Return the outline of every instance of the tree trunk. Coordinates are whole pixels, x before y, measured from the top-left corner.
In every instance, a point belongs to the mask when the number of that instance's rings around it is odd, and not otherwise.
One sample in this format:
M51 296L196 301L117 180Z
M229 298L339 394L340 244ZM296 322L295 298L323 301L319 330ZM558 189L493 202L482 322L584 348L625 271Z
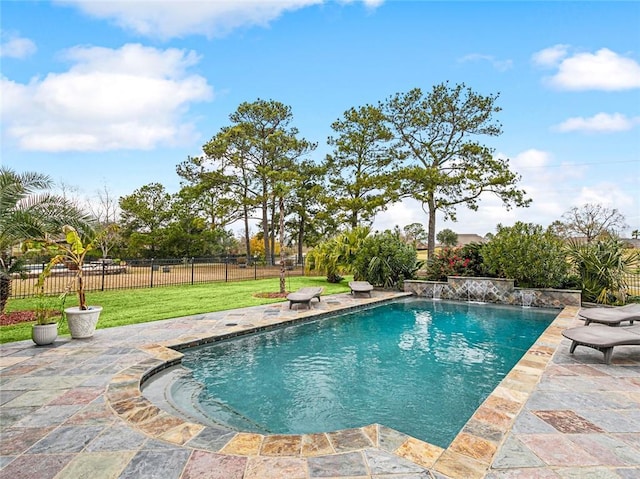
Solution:
M86 300L83 283L82 269L80 268L78 271L77 281L79 304L79 309L81 310L85 310L87 309Z
M247 264L250 264L251 258L251 247L249 235L250 234L249 227L249 218L248 209L245 203L243 206L244 223L245 237L245 246L246 252Z
M300 216L300 221L298 235L298 243L297 248L298 262L302 264L303 252L303 245L304 235L305 223L305 219L303 215Z
M286 293L286 276L285 259L284 236L284 198L280 196L279 203L279 230L280 252L280 293Z
M4 272L0 272L0 314L4 314L6 304L11 295L12 278L9 274Z
M274 197L271 203L270 219L269 223L270 227L269 234L270 248L273 258L272 264L275 264L275 254L276 246L275 242L276 228L276 207L278 203L277 199Z
M435 200L432 194L430 196L427 203L428 205L428 260L432 260L434 256L435 250L435 241L436 215Z
M358 226L358 213L355 211L354 210L351 214L350 224L351 222L351 228L354 229Z
M268 215L269 214L268 207L267 199L265 197L262 202L262 221L263 239L265 259L267 265L271 265L271 255L269 238Z

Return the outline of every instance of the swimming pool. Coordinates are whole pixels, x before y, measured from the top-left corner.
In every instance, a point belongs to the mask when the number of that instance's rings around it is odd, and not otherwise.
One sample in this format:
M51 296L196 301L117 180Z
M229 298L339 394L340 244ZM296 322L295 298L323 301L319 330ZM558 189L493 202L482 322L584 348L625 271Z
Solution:
M445 448L484 399L510 370L557 314L555 310L527 309L503 306L424 300L412 298L368 309L243 337L185 351L183 365L192 372L171 385L172 396L187 410L196 410L218 423L237 430L277 434L301 434L336 430L378 423Z

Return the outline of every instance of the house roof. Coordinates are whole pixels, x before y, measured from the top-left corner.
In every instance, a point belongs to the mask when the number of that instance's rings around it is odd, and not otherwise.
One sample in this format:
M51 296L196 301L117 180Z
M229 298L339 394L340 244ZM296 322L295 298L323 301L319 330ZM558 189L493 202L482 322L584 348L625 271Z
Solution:
M485 238L477 234L458 234L458 246L463 246L472 243L482 243L486 242Z
M458 239L457 246L464 246L471 243L484 243L488 241L485 238L477 234L457 234ZM427 244L419 244L416 249L427 249ZM436 246L440 247L443 246L439 243L437 243Z

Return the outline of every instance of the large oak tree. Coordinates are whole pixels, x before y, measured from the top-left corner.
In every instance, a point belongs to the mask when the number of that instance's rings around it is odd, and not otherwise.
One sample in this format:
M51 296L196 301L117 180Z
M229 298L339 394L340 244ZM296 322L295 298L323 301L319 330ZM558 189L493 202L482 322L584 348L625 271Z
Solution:
M398 185L396 177L391 173L395 160L389 149L393 134L386 122L383 113L379 108L369 105L357 108L351 108L345 112L343 118L336 121L331 125L337 136L328 138L328 144L334 147L333 154L327 155L328 181L331 194L327 196L327 207L336 214L339 222L351 228L364 225L370 226L378 212L385 210L389 204L398 199Z
M298 161L314 149L316 145L298 137L298 129L291 126L293 116L290 107L276 101L259 99L251 103L243 102L230 117L231 125L222 128L202 149L208 159L217 162L219 166L220 178L224 178L232 184L242 199L246 234L248 239L248 212L255 208L259 210L266 259L271 262L275 233L275 224L281 224L280 217L284 198L288 193L292 173L295 173Z
M396 136L395 157L405 162L398 175L402 180L402 195L419 201L428 217L428 250L431 258L435 247L436 213L440 210L446 219L456 220L456 207L461 204L473 210L478 210L480 197L485 193L492 193L499 197L507 208L514 206L527 206L531 200L525 199L525 191L517 188L520 176L510 170L508 160L495 157L494 150L480 142L481 137L493 137L502 134L501 125L492 117L501 110L496 104L498 95L482 96L461 83L451 88L447 82L435 86L425 95L419 88L393 95L381 106Z

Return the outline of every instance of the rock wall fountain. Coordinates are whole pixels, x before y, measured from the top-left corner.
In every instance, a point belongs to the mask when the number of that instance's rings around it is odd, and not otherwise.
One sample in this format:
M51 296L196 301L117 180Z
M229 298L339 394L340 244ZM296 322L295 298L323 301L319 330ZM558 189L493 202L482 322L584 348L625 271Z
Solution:
M581 292L577 290L569 290L521 288L516 288L512 279L450 276L446 282L414 280L404 280L404 291L413 293L414 295L429 298L434 300L447 299L463 301L507 304L525 307L541 307L562 308L566 306L581 306Z

